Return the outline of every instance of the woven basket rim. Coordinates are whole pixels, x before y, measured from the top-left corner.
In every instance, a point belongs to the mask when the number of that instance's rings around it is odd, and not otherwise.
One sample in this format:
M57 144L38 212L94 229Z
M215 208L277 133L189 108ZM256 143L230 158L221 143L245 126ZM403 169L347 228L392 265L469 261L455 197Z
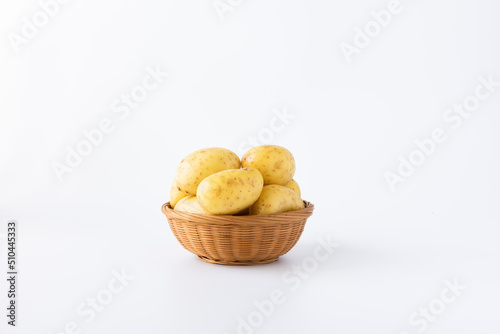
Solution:
M314 204L304 200L305 208L300 210L284 212L275 214L261 215L238 216L230 215L215 215L191 213L173 210L170 206L170 202L167 202L162 205L162 212L170 219L180 219L187 223L195 223L230 224L256 224L263 223L261 224L270 223L289 223L291 218L293 220L303 218L307 219L312 215L314 208Z

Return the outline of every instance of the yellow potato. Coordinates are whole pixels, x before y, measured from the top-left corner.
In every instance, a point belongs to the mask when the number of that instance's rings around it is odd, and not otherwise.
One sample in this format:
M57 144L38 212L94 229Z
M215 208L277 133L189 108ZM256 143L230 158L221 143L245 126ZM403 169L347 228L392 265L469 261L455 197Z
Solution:
M170 205L173 209L179 200L187 196L190 196L186 193L181 191L176 184L175 181L172 184L172 186L170 192Z
M295 171L295 161L293 155L286 149L280 146L272 145L264 145L255 147L247 151L243 156L241 162L242 167L250 167L257 168L261 173L264 179L264 184L266 185L270 184L285 185L293 178Z
M200 204L205 210L213 214L235 214L247 208L251 205L258 199L263 187L263 180L262 176L258 170L253 168L244 168L242 169L235 169L222 171L205 178L198 187L197 192L197 197Z
M229 169L236 169L240 168L240 162L238 156L232 151L222 148L208 148L196 151L190 154L182 160L175 173L175 181L180 190L190 195L196 195L198 185L207 177L218 172Z
M299 196L300 198L301 194L300 188L297 182L293 179L285 185L285 186L291 189L296 192Z
M249 215L249 207L248 207L244 209L243 210L236 213L233 215L238 216Z
M197 196L190 196L180 199L173 210L186 212L190 213L209 214L209 213L202 208L197 200Z
M297 193L287 187L278 185L268 185L263 187L262 193L257 201L251 206L249 211L250 215L262 215L299 210L304 208L304 203Z

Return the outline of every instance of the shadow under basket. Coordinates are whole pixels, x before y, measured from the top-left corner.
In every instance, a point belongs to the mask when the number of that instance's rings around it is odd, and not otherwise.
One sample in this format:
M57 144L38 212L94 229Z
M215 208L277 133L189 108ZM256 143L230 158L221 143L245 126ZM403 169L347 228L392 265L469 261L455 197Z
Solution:
M165 203L162 207L162 212L166 215L172 232L184 248L198 256L201 260L211 263L230 265L250 265L270 263L278 260L279 256L286 254L297 242L303 231L306 221L313 213L314 205L304 200L305 208L300 210L268 215L235 216L227 215L216 215L198 214L175 211L170 207L170 202Z

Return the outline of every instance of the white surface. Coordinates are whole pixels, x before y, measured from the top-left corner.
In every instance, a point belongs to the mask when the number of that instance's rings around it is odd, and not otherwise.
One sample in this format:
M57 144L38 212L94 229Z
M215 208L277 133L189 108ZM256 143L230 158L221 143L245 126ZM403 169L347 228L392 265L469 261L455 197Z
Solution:
M0 28L3 41L0 47L0 155L0 232L4 234L8 218L20 223L18 326L11 329L2 310L1 333L60 333L73 321L83 333L237 333L238 317L246 319L255 311L254 302L268 299L274 289L283 291L285 299L254 333L416 333L423 327L410 325L408 318L440 296L447 279L468 286L424 331L430 333L492 333L500 331L499 209L500 161L498 156L500 88L455 130L441 118L446 110L473 93L480 76L500 79L499 4L494 1L402 1L403 10L348 64L338 45L353 40L356 26L362 27L371 20L370 12L388 7L385 1L330 2L320 1L241 2L221 20L209 1L70 1L16 54L5 35L9 32L20 32L23 16L31 16L40 9L35 0L0 4ZM296 179L302 187L303 197L317 206L297 246L275 264L250 267L226 267L203 263L176 242L159 207L167 200L173 173L182 156L202 147L219 146L237 151L248 136L256 136L272 123L275 108L285 108L295 116L283 129L274 133L272 143L289 147L297 161ZM399 154L407 157L415 148L414 140L429 137L435 127L445 128L449 138L392 193L383 174L397 168ZM95 128L103 118L111 118L116 129L60 183L50 164L64 161L67 145L73 147L84 138L81 131ZM143 81L147 68L158 66L170 75L123 120L111 110L111 104ZM294 292L281 275L312 256L320 238L329 236L340 245ZM113 278L113 270L123 270L135 277L92 321L76 312L80 304L102 292ZM0 280L0 305L6 305L6 280ZM0 257L5 269L5 240Z

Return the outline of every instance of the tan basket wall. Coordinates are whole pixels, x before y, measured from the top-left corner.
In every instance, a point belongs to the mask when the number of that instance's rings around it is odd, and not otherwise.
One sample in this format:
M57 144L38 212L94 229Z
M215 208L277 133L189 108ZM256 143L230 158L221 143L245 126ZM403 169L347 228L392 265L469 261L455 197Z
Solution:
M169 202L162 205L162 211L167 217L171 229L178 241L188 250L207 262L223 264L256 264L273 262L277 260L279 256L286 254L297 242L304 228L305 222L312 214L315 205L305 201L305 208L301 210L270 215L236 216L197 214L175 211L171 208Z

